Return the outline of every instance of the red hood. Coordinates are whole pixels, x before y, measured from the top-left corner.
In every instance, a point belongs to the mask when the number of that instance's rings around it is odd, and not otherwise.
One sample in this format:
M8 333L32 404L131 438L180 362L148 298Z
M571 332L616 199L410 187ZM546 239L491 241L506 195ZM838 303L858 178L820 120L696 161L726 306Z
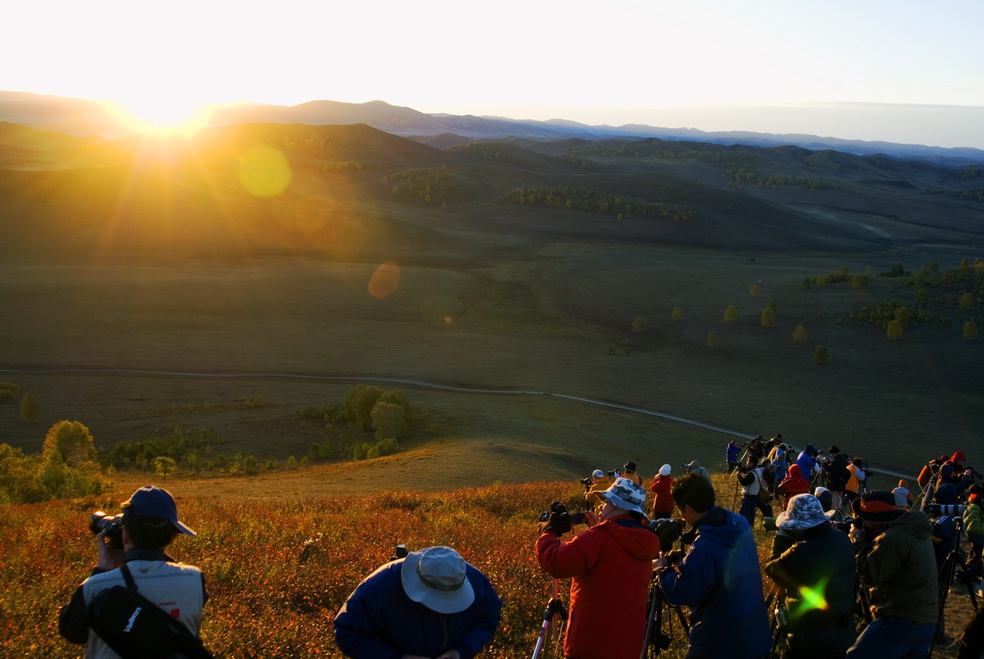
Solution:
M801 467L797 464L792 464L789 468L788 476L791 478L802 478L802 472Z
M635 558L641 560L653 560L659 555L659 544L658 537L651 531L645 528L620 526L615 520L609 520L598 527L607 532Z

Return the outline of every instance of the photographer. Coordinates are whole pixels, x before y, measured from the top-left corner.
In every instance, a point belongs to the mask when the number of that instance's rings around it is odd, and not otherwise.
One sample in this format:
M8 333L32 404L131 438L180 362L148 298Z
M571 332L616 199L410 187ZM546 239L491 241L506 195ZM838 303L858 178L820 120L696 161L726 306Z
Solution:
M197 638L202 620L202 610L207 598L204 577L198 568L176 562L163 551L179 533L195 537L196 533L179 521L175 501L166 490L153 486L139 488L122 507L123 512L120 527L111 529L104 526L95 536L98 548L98 562L91 575L74 592L69 603L61 608L59 618L59 633L72 643L87 645L86 657L111 659L119 656L88 626L87 608L97 594L116 585L126 585L119 566L126 563L140 593L176 618Z
M979 492L972 492L969 496L962 517L963 527L970 545L970 554L967 561L967 566L972 567L979 577L982 572L982 560L984 560L984 512L981 507L984 503L984 496Z
M739 452L742 446L731 439L726 448L726 462L727 464L726 473L731 473L737 469L739 465Z
M778 492L782 495L782 509L786 510L789 502L792 498L798 495L808 493L810 488L810 483L801 474L799 465L793 463L788 470L788 476L781 481L777 487Z
M754 527L755 513L756 509L760 510L764 517L773 517L773 512L770 502L771 496L768 490L768 486L763 475L763 468L759 466L755 458L750 456L745 466L740 468L737 474L738 483L742 488L742 499L738 514L746 519L750 527Z
M925 512L898 509L891 491L875 490L866 493L852 504L853 515L863 522L864 528L854 538L863 567L861 576L868 590L874 619L863 631L846 656L853 658L880 657L926 657L933 640L938 618L938 574L931 536L933 529Z
M681 517L693 527L689 553L674 565L675 553L660 558L657 575L658 585L671 605L681 604L689 607L691 625L687 659L759 659L771 648L771 638L764 600L756 545L749 526L745 519L726 509L715 505L715 492L707 479L691 474L678 478L672 489ZM609 658L633 656L610 654Z
M628 461L623 466L622 477L629 479L638 485L643 487L643 480L641 476L637 471L636 463L632 461Z
M586 484L589 488L585 494L585 500L593 507L599 505L601 502L596 493L608 489L615 480L608 476L601 469L597 469L592 473L590 485Z
M699 461L695 459L688 464L680 466L687 469L687 473L700 476L706 479L708 482L712 482L708 470L700 465Z
M812 494L801 494L791 498L788 507L776 519L778 529L770 559L764 566L765 573L787 593L788 624L787 629L789 648L782 659L841 659L856 637L852 615L855 585L855 552L848 535L834 528L824 513L820 501Z
M402 658L407 659L473 659L493 637L500 623L502 603L489 581L479 570L469 564L451 547L438 546L411 552L405 557L384 564L362 581L343 604L334 621L335 640L342 652L352 659Z
M674 479L671 475L671 466L665 463L654 478L650 488L653 493L652 518L655 519L667 518L672 516L675 509L675 503L671 490Z
M535 547L537 559L542 569L555 578L572 578L569 621L564 642L564 657L591 659L635 658L641 656L647 624L647 601L652 575L652 561L659 553L659 539L649 528L643 509L646 496L644 489L626 478L619 478L609 489L597 494L603 502L595 513L586 513L587 530L562 543L560 537L571 530L571 517L564 509L554 511L543 525Z

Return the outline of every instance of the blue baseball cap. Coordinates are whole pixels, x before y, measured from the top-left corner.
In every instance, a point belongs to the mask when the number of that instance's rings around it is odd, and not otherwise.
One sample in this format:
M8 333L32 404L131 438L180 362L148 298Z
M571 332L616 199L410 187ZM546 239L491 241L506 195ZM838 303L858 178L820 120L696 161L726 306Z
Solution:
M169 492L156 486L144 486L137 490L124 505L129 508L129 512L136 515L160 517L167 519L181 532L190 536L197 536L195 532L178 520L176 502Z

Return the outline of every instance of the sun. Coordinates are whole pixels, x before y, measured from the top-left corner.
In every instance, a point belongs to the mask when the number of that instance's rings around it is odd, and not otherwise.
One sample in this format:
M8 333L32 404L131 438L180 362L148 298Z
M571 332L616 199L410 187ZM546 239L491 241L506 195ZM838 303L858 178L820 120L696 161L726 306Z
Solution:
M208 125L211 115L211 107L201 102L171 97L154 95L108 101L111 110L126 127L135 132L159 135L179 135L188 137L198 132Z

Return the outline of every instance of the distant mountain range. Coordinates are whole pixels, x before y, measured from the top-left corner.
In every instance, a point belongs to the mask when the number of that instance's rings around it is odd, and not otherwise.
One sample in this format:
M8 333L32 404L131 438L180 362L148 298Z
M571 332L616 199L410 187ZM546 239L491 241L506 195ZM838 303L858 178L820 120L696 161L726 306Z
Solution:
M421 113L411 108L394 106L379 100L360 104L320 100L289 107L248 103L220 106L212 118L212 126L258 123L325 125L364 124L395 135L412 138L439 147L454 146L465 142L514 138L533 140L583 139L587 140L634 139L654 138L728 145L739 144L764 147L792 145L812 150L831 149L856 155L882 154L896 158L927 161L938 165L954 167L984 163L984 150L973 148L949 148L875 141L850 140L801 134L777 134L736 131L708 132L690 128L669 128L635 124L619 126L591 125L560 119L546 121L518 120L502 117ZM100 102L90 100L16 92L0 92L0 120L73 135L115 138L126 136L129 132Z

